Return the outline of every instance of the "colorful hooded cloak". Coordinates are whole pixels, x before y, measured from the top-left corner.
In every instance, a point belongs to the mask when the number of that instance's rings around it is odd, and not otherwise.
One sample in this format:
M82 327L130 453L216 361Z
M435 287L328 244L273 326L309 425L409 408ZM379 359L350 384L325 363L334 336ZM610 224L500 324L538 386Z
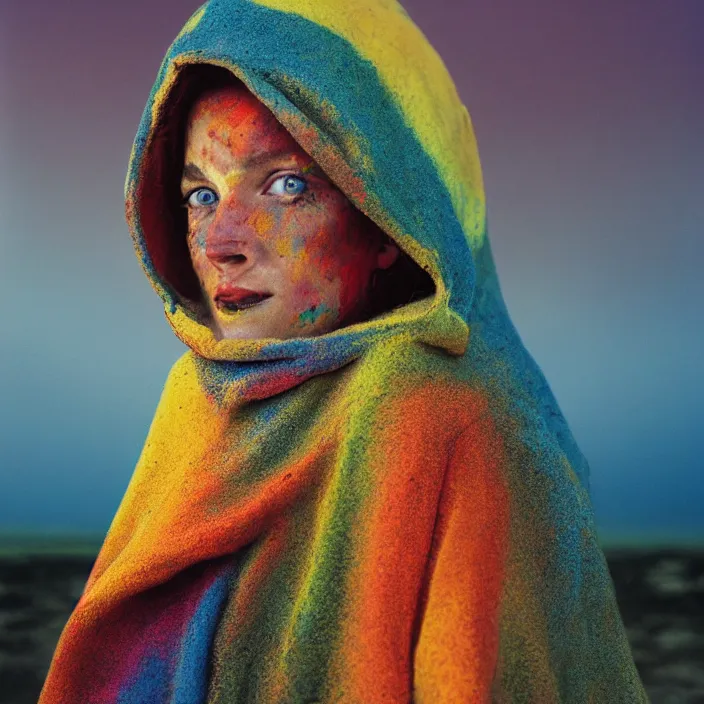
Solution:
M127 213L136 251L178 337L191 349L171 369L139 462L85 588L62 634L40 700L41 704L243 703L522 702L647 702L628 644L605 559L599 546L589 494L588 468L542 374L520 341L502 300L487 235L484 191L471 121L440 58L395 0L210 0L191 17L166 54L138 129L126 183ZM349 198L433 278L435 295L321 337L286 340L216 340L179 291L176 251L183 246L174 232L165 197L172 97L187 66L204 63L225 67L246 84Z

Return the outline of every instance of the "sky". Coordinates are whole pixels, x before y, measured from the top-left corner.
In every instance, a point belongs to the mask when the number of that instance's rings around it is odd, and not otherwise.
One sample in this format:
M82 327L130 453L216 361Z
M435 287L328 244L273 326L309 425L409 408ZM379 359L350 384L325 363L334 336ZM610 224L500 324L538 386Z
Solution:
M514 324L545 374L591 469L592 500L601 536L704 538L704 403L704 275L704 4L699 0L496 0L488 2L405 0L406 9L445 60L474 123L486 185L490 237L504 295ZM134 470L168 370L185 349L166 324L160 302L137 263L123 215L123 184L132 141L159 64L173 38L199 4L182 0L124 0L107 3L4 0L0 7L0 477L0 531L105 533Z

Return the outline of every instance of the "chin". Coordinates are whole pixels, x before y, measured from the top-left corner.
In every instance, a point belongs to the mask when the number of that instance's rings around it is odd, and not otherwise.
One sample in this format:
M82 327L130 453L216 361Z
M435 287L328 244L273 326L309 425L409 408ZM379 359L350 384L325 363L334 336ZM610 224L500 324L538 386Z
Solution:
M275 337L269 330L255 325L241 325L237 326L218 326L218 335L220 339L246 340L249 339L265 339Z
M251 324L253 325L223 326L218 326L217 333L219 339L246 340L269 339L285 340L306 337L313 337L322 335L331 331L327 329L303 329L299 327L286 329L276 329L271 327Z
M276 320L277 316L272 315L273 311L256 310L252 309L229 317L215 314L212 329L218 339L247 340L275 339L280 340L320 336L338 328L328 316L323 316L311 324L302 325L297 319L295 325L289 322L290 318L298 319L301 314L284 314L284 320Z
M218 321L217 326L217 333L220 339L233 339L246 340L269 339L287 339L299 336L294 330L282 329L262 321L243 321L239 323Z
M277 332L272 325L271 311L263 311L257 307L234 314L223 314L211 308L211 328L219 339L246 340L266 339L278 337Z

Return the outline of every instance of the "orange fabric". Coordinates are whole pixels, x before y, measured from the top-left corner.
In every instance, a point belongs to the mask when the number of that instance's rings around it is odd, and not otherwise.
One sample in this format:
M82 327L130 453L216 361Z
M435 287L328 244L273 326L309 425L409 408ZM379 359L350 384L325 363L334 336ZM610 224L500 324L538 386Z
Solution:
M314 704L407 704L648 702L629 648L596 530L589 492L589 469L541 371L519 339L501 295L488 236L483 184L471 121L440 58L395 0L209 0L187 23L168 51L148 100L134 144L125 189L128 222L139 260L162 301L168 321L189 350L172 368L137 467L79 602L58 644L39 704ZM344 195L380 228L433 280L434 294L325 335L292 339L217 339L192 304L171 188L177 175L179 94L204 63L230 71L266 106Z

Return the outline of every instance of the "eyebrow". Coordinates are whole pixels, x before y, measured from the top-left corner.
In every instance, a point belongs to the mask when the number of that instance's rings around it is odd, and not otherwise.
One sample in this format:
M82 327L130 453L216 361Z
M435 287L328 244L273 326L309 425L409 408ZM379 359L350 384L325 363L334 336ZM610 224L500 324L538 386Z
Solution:
M199 167L192 163L187 163L184 168L183 173L183 178L193 181L203 180L205 181L209 180Z
M260 166L287 156L292 156L293 152L287 149L269 152L261 152L250 157L245 160L243 168L247 169ZM211 181L200 168L190 162L184 165L183 178L193 181ZM312 171L318 165L315 161L311 159L310 167L306 167Z

